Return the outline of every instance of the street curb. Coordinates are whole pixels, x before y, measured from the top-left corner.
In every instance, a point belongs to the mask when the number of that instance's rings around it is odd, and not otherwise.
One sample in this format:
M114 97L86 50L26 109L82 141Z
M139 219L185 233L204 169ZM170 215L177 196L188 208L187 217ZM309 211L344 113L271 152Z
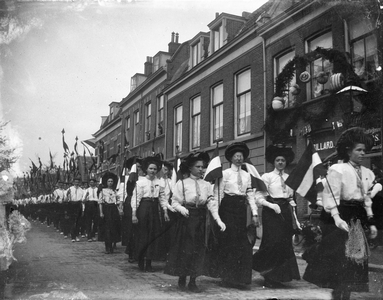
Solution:
M368 266L370 272L374 272L383 273L383 265L381 265L369 263ZM295 256L299 259L304 260L302 257L302 253L300 252L295 252ZM254 245L253 250L259 250L259 247Z

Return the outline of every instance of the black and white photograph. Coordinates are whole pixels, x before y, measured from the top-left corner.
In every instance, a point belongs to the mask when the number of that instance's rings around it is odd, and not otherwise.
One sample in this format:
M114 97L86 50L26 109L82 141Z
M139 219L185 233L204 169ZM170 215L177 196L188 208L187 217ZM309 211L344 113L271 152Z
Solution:
M383 300L383 0L0 0L0 300L218 299L307 300Z

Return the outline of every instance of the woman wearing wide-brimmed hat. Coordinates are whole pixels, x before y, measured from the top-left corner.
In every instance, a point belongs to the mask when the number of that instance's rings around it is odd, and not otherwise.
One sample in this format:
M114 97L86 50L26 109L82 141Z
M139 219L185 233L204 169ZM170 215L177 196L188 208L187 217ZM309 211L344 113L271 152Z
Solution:
M183 290L186 286L186 277L190 276L188 287L190 291L195 292L200 291L196 284L196 278L201 275L204 275L206 248L206 227L207 209L212 211L212 206L215 205L213 198L213 192L210 184L202 179L201 175L209 160L209 155L205 152L193 152L184 159L181 165L181 172L187 177L178 181L173 189L172 206L180 215L177 219L174 241L169 253L164 273L175 276L179 276L178 287ZM221 230L225 230L225 226L216 213L215 219Z
M253 256L253 269L261 273L265 280L264 286L272 288L284 287L281 282L288 282L294 279L300 279L299 271L292 243L292 237L297 226L299 226L294 209L296 205L293 196L293 190L284 183L288 177L284 170L286 166L292 162L294 158L294 154L291 147L288 147L282 144L272 144L266 148L266 160L274 166L274 171L262 175L262 179L266 185L269 195L266 200L262 201L263 208L262 215L262 225L263 231L261 244L259 249Z
M99 198L99 205L100 217L103 221L104 238L105 244L106 254L113 253L114 248L114 244L121 240L121 228L119 211L117 206L121 205L120 199L115 189L117 184L116 180L117 176L111 173L108 175L103 177L103 181L106 182L106 186L100 191Z
M255 194L251 184L251 179L250 174L243 170L242 166L249 155L249 149L245 143L241 142L234 142L227 147L225 151L225 157L231 164L230 168L223 171L223 176L214 187L215 195L215 200L218 205L214 206L218 211L212 214L215 219L218 215L227 228L218 235L218 262L215 263L217 270L209 270L212 272L211 276L217 276L221 278L223 286L232 287L240 289L249 289L252 277L252 253L253 244L249 241L247 225L252 222L258 227L258 211ZM252 213L252 220L247 220L247 205L250 205Z
M162 162L159 157L155 156L147 157L142 160L142 170L147 174L136 182L136 186L131 197L132 217L133 224L137 224L136 256L140 270L144 270L147 272L153 272L152 260L161 260L165 259L165 249L164 240L161 235L162 231L162 226L161 222L162 214L161 207L167 210L167 202L164 196L164 188L163 181L159 180L156 175L162 169Z
M329 212L332 217L322 220L322 241L318 244L315 256L306 256L308 264L303 278L322 287L333 288L333 299L349 299L352 291L364 292L368 291L368 263L369 249L364 229L369 229L371 238L376 237L377 231L374 221L372 209L372 202L369 191L373 184L375 176L371 170L361 165L366 152L373 146L373 137L365 132L361 127L354 127L343 132L336 145L338 156L344 162L332 165L329 169L323 195L323 203L325 210Z

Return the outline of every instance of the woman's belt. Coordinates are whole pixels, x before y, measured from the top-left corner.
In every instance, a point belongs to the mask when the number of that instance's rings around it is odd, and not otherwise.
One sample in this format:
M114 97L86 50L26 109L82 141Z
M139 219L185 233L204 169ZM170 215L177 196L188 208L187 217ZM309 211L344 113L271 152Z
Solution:
M153 202L158 201L158 198L156 197L144 197L140 200L143 201L149 201Z
M350 200L340 200L340 205L343 206L356 207L360 206L364 206L364 200L356 200L352 199Z
M104 202L104 204L109 206L116 205L116 203L110 203Z
M196 205L196 203L193 203L189 202L191 203L186 203L185 206L185 208L190 209L197 209L201 208L205 209L206 207L206 203Z
M268 196L267 199L267 201L272 203L281 204L289 203L292 200L289 198L274 198L270 196Z
M224 198L231 198L242 199L246 200L247 199L247 195L231 195L224 193Z

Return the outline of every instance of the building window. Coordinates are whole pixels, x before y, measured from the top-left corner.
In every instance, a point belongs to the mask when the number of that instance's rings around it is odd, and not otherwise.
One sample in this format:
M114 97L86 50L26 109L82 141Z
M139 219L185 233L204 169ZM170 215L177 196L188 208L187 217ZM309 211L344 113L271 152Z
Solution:
M223 85L221 84L212 88L212 97L213 129L213 143L214 143L223 139Z
M155 56L153 59L153 73L156 72L159 68L160 64L160 60L159 56Z
M131 80L131 86L130 90L133 91L135 88L136 90L137 84L137 79L136 77L132 77Z
M224 44L224 26L222 22L220 25L216 27L212 30L213 36L213 51L211 52L214 52L221 48Z
M352 60L354 68L355 73L363 80L368 80L373 79L376 75L376 69L378 66L377 43L377 39L375 35L371 33L371 29L368 28L368 24L365 20L361 19L354 20L350 21L349 26L350 43L351 48Z
M164 130L164 97L162 94L161 96L157 98L157 135L159 135L163 134Z
M290 51L288 52L283 54L279 56L275 59L275 74L274 78L275 78L280 74L287 63L292 60L295 56L295 52L294 51ZM286 87L287 89L284 93L284 101L285 99L284 108L294 107L293 106L295 105L296 101L296 95L292 94L290 91L290 87L294 86L296 83L296 76L295 71L292 79L289 84L290 85Z
M191 46L192 54L192 67L196 66L197 64L201 62L201 44L202 43L198 42Z
M139 110L138 110L134 112L134 146L137 146L139 143L140 124L139 122L140 122Z
M330 80L323 84L321 84L316 80L321 71L327 74L329 78L332 74L332 64L330 61L323 58L319 58L310 63L310 68L311 82L310 86L311 90L311 98L313 99L329 93L330 85ZM319 36L318 36L311 40L309 40L307 44L308 48L308 52L314 51L318 47L327 48L332 48L332 32L328 32Z
M126 119L125 124L125 147L128 147L130 143L129 144L130 138L130 117L129 115Z
M237 135L239 136L250 132L251 122L251 73L250 69L241 73L236 76L236 97L237 101L236 105L237 115L236 113L237 119Z
M191 143L192 149L194 149L200 147L200 128L201 108L201 97L199 96L191 100Z
M174 143L176 147L174 150L176 152L174 152L176 155L177 150L176 150L178 145L179 152L180 151L182 151L182 111L182 106L179 106L174 109L174 117L175 115L174 122Z
M149 103L145 105L145 132L146 140L150 140L150 136L151 122L151 103Z

